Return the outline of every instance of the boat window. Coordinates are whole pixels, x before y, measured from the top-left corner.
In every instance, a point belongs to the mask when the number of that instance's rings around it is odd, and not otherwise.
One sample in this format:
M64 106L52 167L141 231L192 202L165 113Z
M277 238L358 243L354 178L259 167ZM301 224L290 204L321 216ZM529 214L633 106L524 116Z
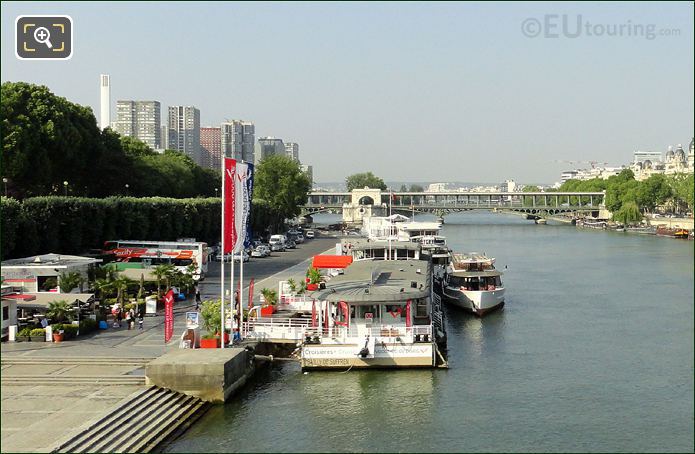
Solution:
M418 317L424 317L428 315L427 306L427 300L425 299L416 299L415 302L415 316Z

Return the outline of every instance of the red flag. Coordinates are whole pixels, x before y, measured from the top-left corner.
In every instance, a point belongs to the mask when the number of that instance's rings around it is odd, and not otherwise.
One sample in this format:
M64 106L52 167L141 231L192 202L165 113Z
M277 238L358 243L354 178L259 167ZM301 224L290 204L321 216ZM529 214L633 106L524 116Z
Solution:
M391 199L392 201L396 201L397 200L396 195L392 193L391 195Z
M174 316L173 312L174 294L171 288L167 293L164 298L165 306L165 343L169 342L173 335Z
M237 234L235 220L235 213L236 209L235 198L235 184L236 160L229 158L224 158L224 190L223 199L225 216L224 221L223 253L230 253L234 247L237 240Z
M329 327L329 304L331 304L327 301L326 300L325 314L324 321L324 325L326 329L327 331Z
M318 317L318 315L316 309L316 300L312 301L312 327L317 327Z
M339 301L339 306L340 310L343 315L343 317L344 321L336 321L335 323L338 325L344 326L348 326L349 328L349 311L347 303L343 301Z
M250 281L249 288L249 301L248 306L250 310L253 306L253 297L254 283L254 279L253 277Z
M411 325L411 300L407 300L406 309L406 327L410 327Z

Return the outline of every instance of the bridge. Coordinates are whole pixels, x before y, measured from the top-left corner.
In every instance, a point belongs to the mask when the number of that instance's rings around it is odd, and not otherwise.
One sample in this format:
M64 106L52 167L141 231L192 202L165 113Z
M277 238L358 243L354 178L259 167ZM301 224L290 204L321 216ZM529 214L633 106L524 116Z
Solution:
M604 209L605 192L428 192L388 192L377 189L365 188L346 192L328 192L314 191L309 193L307 203L302 207L303 214L310 215L316 213L330 211L343 211L344 220L361 220L362 215L368 215L379 210L383 214L388 212L390 197L392 212L403 212L432 213L440 217L450 213L475 210L515 211L541 217L571 213L594 213Z

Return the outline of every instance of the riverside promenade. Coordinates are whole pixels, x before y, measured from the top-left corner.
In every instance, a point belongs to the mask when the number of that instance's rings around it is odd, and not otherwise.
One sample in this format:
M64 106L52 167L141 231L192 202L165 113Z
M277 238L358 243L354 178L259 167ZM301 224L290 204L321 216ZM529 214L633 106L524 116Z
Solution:
M174 336L168 345L163 342L164 318L160 313L154 317L146 317L143 330L128 330L125 326L96 332L78 339L60 343L3 343L1 349L2 357L1 406L1 440L2 452L50 452L71 435L92 421L100 419L141 392L145 387L144 367L149 361L178 348L178 340L185 327L185 312L193 310L194 303L191 299L175 304ZM255 278L255 302L262 287L277 288L278 282L291 277L302 278L313 256L333 248L338 240L334 237L320 236L285 253L273 253L273 257L253 259L245 265L245 291L244 300L247 305L249 279ZM219 262L211 262L207 278L201 283L202 300L219 298Z

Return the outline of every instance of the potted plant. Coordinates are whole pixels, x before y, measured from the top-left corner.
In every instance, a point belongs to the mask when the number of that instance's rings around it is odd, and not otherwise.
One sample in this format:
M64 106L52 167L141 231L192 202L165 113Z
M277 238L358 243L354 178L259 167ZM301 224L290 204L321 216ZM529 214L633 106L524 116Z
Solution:
M51 326L53 331L52 338L53 336L53 342L62 342L64 339L64 335L63 324L55 324Z
M316 268L310 267L307 272L307 277L309 281L306 287L308 291L313 291L318 289L318 285L321 279L320 271Z
M265 303L261 308L261 317L270 317L275 311L275 305L277 301L277 292L272 289L265 288L261 290Z
M201 306L201 315L203 327L207 333L201 337L200 348L220 348L220 337L215 333L218 333L221 325L220 300L205 300Z
M15 338L17 342L26 342L30 341L30 336L31 328L26 327L18 331L16 338Z
M298 289L297 282L292 278L291 278L287 280L287 283L289 287L290 291L291 294L294 295L296 294Z
M45 329L41 328L35 328L30 331L30 337L32 342L45 342Z

